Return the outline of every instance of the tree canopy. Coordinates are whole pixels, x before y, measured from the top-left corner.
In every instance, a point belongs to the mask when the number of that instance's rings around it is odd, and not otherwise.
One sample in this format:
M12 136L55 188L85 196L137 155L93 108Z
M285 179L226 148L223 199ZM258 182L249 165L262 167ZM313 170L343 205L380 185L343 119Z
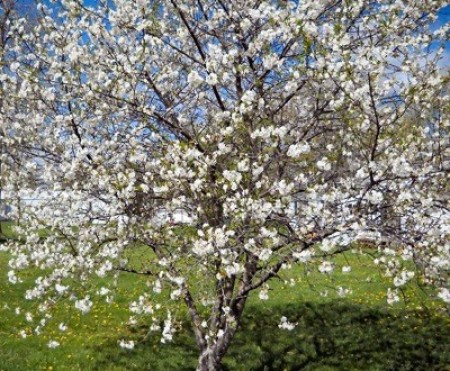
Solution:
M417 263L427 283L437 286L440 297L449 302L448 279L450 237L449 188L450 151L448 77L438 67L444 51L443 42L448 35L448 25L437 28L432 24L445 1L352 1L172 0L100 1L92 7L79 0L62 0L53 5L39 3L38 24L29 31L23 19L14 21L8 34L13 38L5 71L2 75L1 145L15 149L3 154L2 184L13 199L26 191L46 196L41 203L16 206L19 234L26 237L5 246L12 253L10 282L19 280L21 270L34 265L44 272L26 297L41 300L43 312L64 298L86 314L97 300L113 300L113 289L121 271L149 276L149 288L129 307L135 316L144 316L165 341L171 341L174 331L169 302L184 303L188 308L199 351L199 369L217 369L239 325L250 292L258 289L261 300L269 299L270 280L293 264L312 264L325 274L334 269L329 257L352 248L352 244L370 233L383 255L376 261L394 281L386 299L391 303L399 300L399 289L417 274L405 260ZM92 275L112 277L102 294L78 286ZM153 295L167 295L167 309L152 306Z

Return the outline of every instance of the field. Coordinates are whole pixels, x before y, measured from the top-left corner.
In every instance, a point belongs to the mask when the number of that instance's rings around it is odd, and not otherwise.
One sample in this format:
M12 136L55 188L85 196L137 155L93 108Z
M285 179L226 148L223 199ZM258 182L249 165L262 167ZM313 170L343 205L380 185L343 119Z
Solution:
M371 262L372 258L366 255L350 253L336 257L337 266L352 265L352 272L347 274L338 269L329 277L313 271L306 275L304 266L283 272L281 279L273 283L269 301L260 301L256 293L249 303L241 329L224 361L224 370L450 370L450 324L447 311L441 302L434 300L416 284L411 284L404 292L405 300L391 307L387 307L385 295L388 282ZM38 324L26 322L24 313L37 304L25 300L22 295L32 282L37 272L29 272L23 283L11 286L6 279L8 257L6 253L0 254L0 370L194 370L196 365L197 351L187 323L179 330L171 344L161 344L158 334L141 341L132 352L118 347L120 339L142 339L146 332L145 326L130 326L126 324L129 316L128 303L136 298L146 288L145 280L130 274L124 274L119 281L119 292L113 305L98 303L89 315L82 315L68 302L61 302L52 319L40 336L30 335L23 339L18 332L25 328L28 334ZM299 322L292 332L277 328L281 316L286 316L290 322ZM353 290L347 297L341 299L334 288L339 285ZM60 342L62 346L50 350L47 345L51 339ZM68 328L64 333L58 329L59 322L64 322ZM25 308L20 314L16 314L16 307ZM92 284L101 286L98 279ZM291 278L296 284L291 287Z

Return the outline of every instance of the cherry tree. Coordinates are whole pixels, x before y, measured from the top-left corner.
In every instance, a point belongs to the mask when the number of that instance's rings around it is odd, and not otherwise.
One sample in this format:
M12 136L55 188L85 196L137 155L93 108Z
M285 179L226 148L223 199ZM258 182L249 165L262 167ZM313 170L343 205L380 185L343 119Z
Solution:
M386 296L389 304L399 300L398 290L415 276L404 260L418 263L427 283L437 286L440 297L448 302L449 234L449 115L448 77L437 67L444 53L443 42L448 35L448 25L438 28L433 23L445 1L355 1L169 0L101 1L93 8L78 0L62 0L53 5L39 4L39 25L27 33L19 20L10 32L16 39L15 59L1 79L8 92L1 113L8 145L21 144L23 167L8 169L7 190L19 199L21 192L35 190L45 201L20 208L18 233L27 238L4 247L12 254L8 276L11 283L20 280L20 271L32 266L45 271L25 297L40 300L43 313L65 298L83 313L88 313L97 299L111 302L118 276L124 272L147 276L150 287L129 305L134 318L139 316L167 343L175 335L174 316L170 302L186 306L199 352L198 370L217 370L239 326L249 295L256 290L261 300L268 300L271 279L295 264L310 264L326 274L333 270L332 256L350 249L353 243L372 230L376 242L384 241L376 261L394 281ZM111 277L110 285L97 291L89 284L91 276ZM293 325L283 316L279 327L290 329ZM132 349L134 342L123 339L120 346Z

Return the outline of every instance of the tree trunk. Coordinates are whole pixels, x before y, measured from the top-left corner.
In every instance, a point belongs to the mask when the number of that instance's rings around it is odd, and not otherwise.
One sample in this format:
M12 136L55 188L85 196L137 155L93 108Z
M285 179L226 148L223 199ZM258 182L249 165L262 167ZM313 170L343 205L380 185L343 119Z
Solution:
M203 351L200 356L198 360L197 371L215 371L220 370L221 366L220 365L221 358L219 355L216 347L211 347L213 348L208 348Z
M197 318L192 317L196 338L200 351L200 355L198 359L197 371L216 371L221 369L221 363L223 358L227 352L232 341L240 325L242 316L249 293L245 291L246 287L250 282L256 270L254 264L246 263L247 268L242 285L239 290L236 298L230 300L236 280L234 278L229 282L229 286L220 287L220 291L227 291L226 298L222 298L213 310L213 316L209 326L210 333L222 333L214 339L209 339L210 344L200 329L200 323ZM230 322L224 311L225 305L231 309L232 319ZM193 308L191 296L186 296L186 302L190 308Z

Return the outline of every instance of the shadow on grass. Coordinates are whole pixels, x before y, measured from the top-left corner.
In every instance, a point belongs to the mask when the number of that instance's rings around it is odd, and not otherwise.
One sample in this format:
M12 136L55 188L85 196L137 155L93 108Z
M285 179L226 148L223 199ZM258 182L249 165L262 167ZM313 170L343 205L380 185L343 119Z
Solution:
M404 312L395 314L382 309L369 308L340 301L336 301L329 304L305 304L266 308L250 307L242 330L236 338L225 365L227 369L281 370L318 369L366 370L370 369L383 370L396 370L445 369L450 363L450 340L449 323L443 318L434 317L422 312ZM281 316L286 316L290 322L298 322L296 329L292 331L281 330L274 324L275 320L279 320Z
M450 332L448 319L421 312L396 312L359 306L342 301L336 301L325 304L316 304L306 303L280 307L274 306L262 307L261 305L249 307L241 328L224 360L223 369L228 370L435 370L448 370L450 363ZM195 370L197 350L192 337L187 330L177 335L175 342L169 345L159 344L158 339L150 340L139 346L132 353L117 349L117 343L101 348L102 356L97 358L96 370L112 369L111 364L118 368L148 370ZM286 316L290 322L299 322L293 332L277 328L281 316Z

